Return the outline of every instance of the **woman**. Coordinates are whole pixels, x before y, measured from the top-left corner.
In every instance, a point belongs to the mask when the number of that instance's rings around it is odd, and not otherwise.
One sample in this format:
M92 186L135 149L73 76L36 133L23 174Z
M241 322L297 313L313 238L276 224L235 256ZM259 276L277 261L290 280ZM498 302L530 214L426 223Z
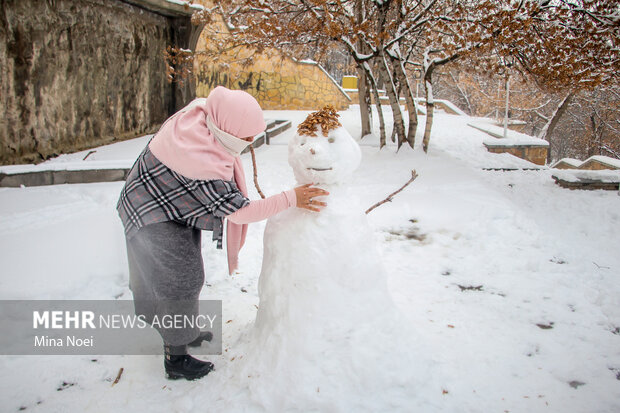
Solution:
M240 154L265 127L262 111L257 101L246 92L217 87L204 99L196 99L185 108L168 119L143 151L129 173L118 203L117 208L125 229L131 286L136 313L152 320L156 315L179 314L195 317L198 313L198 299L204 280L204 271L201 253L201 230L211 231L219 249L222 245L223 221L227 221L227 251L229 274L237 267L238 253L244 243L248 223L263 220L293 206L318 212L326 204L312 198L329 194L325 191L307 184L262 200L249 201ZM196 329L158 328L164 342L164 367L168 378L198 379L213 370L213 363L198 360L187 354L187 344L209 337Z

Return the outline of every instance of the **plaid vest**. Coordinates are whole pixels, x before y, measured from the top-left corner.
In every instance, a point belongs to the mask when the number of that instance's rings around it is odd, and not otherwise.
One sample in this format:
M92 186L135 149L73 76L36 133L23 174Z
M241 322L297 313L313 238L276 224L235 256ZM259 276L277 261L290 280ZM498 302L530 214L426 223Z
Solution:
M195 180L187 178L175 172L160 162L150 151L147 145L134 164L129 173L117 204L117 209L124 226L126 237L130 238L141 228L150 224L168 221L173 221L203 230L213 231L213 241L217 241L217 248L222 248L223 218L248 205L250 201L240 191L234 181L227 181L219 179L209 180Z

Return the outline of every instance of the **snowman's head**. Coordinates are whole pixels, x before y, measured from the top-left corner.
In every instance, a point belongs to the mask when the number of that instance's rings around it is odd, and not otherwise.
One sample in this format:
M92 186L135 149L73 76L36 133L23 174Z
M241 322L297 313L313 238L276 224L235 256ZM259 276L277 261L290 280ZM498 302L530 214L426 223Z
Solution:
M332 107L325 107L321 111L312 113L300 126L297 134L289 141L289 155L288 159L299 184L314 183L331 184L345 182L359 165L361 160L361 150L350 134L340 124L337 120L338 115Z

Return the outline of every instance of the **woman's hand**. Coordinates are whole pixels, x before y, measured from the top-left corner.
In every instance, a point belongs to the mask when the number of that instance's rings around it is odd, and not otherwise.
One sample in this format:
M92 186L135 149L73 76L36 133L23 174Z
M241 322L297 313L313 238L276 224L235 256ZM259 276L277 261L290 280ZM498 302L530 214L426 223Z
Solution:
M312 199L320 196L326 196L330 193L318 187L310 187L314 184L305 184L294 189L296 194L296 205L298 208L302 208L317 212L320 212L322 208L328 205L324 202L319 201Z

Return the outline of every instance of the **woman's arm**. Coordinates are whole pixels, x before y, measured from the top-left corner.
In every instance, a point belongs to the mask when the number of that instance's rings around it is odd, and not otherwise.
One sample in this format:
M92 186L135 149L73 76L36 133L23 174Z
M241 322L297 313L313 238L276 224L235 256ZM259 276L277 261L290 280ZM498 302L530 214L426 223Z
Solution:
M290 190L264 199L251 201L250 204L225 217L232 222L238 224L246 224L263 220L268 218L290 207L296 206L296 198L295 189Z
M306 184L270 197L261 200L251 201L249 205L239 209L226 217L232 222L238 224L246 224L263 220L268 218L291 207L297 207L306 209L317 212L327 205L325 202L314 200L313 197L326 196L330 193L322 189L310 186L313 184Z

